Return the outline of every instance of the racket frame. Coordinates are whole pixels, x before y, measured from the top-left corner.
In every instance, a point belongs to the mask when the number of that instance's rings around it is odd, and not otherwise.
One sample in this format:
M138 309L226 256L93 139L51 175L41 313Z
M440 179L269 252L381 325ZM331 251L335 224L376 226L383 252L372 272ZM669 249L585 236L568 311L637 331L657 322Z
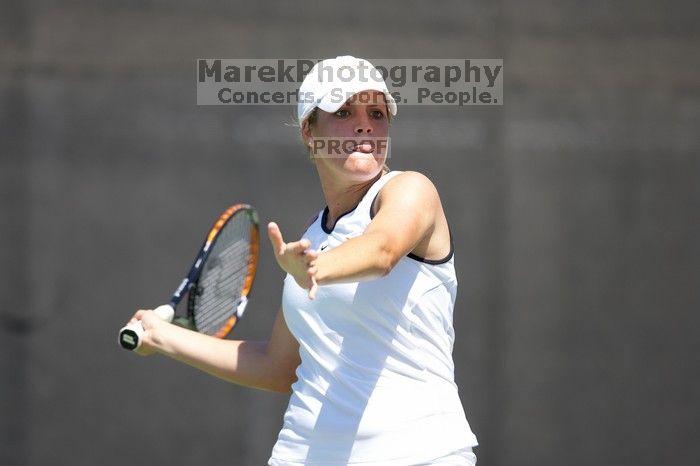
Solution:
M160 306L156 309L161 311L156 313L159 317L182 327L197 331L194 316L194 295L190 292L193 286L197 285L204 265L221 232L228 222L237 214L249 215L251 222L250 241L251 253L249 257L246 279L241 294L241 301L234 312L213 336L220 338L226 337L239 321L245 310L256 272L260 242L259 222L257 212L250 204L239 203L229 207L218 218L208 233L187 275L182 280L170 299L169 304ZM120 330L119 337L119 344L126 349L135 350L140 346L140 336L144 329L139 321L135 324L130 324ZM189 292L189 297L186 316L175 316L175 310L182 299ZM163 312L167 308L171 312Z
M173 322L186 328L197 330L194 318L194 294L189 292L197 283L200 277L202 269L222 230L231 219L242 210L251 217L251 225L250 240L251 252L248 264L248 271L241 295L241 302L236 310L213 336L223 338L229 334L245 311L248 296L252 287L257 266L260 239L259 224L256 210L250 205L241 203L233 205L224 211L213 225L197 255L189 272L175 291L169 303L174 310L185 295L189 293L189 297L186 317L176 317Z

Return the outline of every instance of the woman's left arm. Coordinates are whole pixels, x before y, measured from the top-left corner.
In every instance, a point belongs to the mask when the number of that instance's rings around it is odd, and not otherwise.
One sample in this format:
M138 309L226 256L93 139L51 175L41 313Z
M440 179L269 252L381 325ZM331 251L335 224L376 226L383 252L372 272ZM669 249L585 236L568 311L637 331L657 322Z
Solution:
M362 235L350 239L329 251L321 253L308 249L311 243L305 239L285 244L278 226L272 222L268 226L268 231L278 264L288 273L293 276L299 286L309 290L309 298L314 299L318 285L357 281L381 277L389 273L402 257L415 249L421 242L430 241L439 215L444 216L439 195L432 182L422 174L415 172L405 172L388 182L379 193L376 200L374 217Z
M300 286L310 290L309 295L313 300L318 285L356 281L380 277L389 273L402 257L415 249L420 243L431 240L438 216L443 215L439 196L433 183L425 176L416 172L406 172L397 176L385 185L376 199L374 218L362 235L350 239L332 250L321 253L309 250L309 242L304 239L294 243L284 243L278 227L272 223L268 229L278 263L286 271L292 275Z
M417 245L430 237L434 230L438 214L442 215L439 195L433 183L425 176L416 172L406 172L397 176L385 185L375 201L375 216L363 234L350 239L328 252L319 254L317 258L310 263L310 271L319 285L381 277L389 273L400 259L415 249Z

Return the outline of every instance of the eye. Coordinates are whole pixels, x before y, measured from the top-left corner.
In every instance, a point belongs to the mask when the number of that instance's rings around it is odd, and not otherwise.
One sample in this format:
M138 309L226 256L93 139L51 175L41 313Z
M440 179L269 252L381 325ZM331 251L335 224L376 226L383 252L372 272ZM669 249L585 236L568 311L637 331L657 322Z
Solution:
M384 112L383 112L380 110L372 110L370 113L370 117L374 119L382 119L385 117Z
M350 114L350 113L347 109L343 108L341 108L335 112L335 116L339 117L340 118L347 118Z

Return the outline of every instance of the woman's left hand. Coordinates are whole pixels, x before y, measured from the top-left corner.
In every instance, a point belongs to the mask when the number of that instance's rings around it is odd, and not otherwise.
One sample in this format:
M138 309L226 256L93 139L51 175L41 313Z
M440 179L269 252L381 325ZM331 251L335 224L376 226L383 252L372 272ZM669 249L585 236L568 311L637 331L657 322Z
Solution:
M309 298L314 300L318 287L316 280L316 270L315 261L318 257L319 253L309 249L312 243L307 239L302 239L295 242L285 243L278 225L271 221L268 225L268 233L276 259L280 267L294 278L298 285L305 289L309 289Z

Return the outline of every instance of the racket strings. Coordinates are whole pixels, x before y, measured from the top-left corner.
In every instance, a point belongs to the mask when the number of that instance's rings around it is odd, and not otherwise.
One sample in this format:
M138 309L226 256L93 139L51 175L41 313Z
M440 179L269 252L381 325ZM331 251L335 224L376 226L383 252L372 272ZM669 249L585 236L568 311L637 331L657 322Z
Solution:
M235 295L229 294L222 296L225 292L221 288L233 288L237 286L236 282L226 283L222 280L215 284L204 283L202 295L205 297L197 305L197 309L195 315L195 321L198 329L203 332L208 334L212 334L222 327L235 311L237 306L240 301L240 292ZM212 286L219 288L220 289L212 289Z
M202 293L198 303L198 314L197 323L199 329L202 325L206 326L214 319L220 319L222 312L230 313L231 309L231 303L237 304L240 299L242 290L247 274L248 267L247 264L238 267L231 265L222 267L216 274L210 274L207 279L199 283ZM216 288L213 291L212 286Z
M249 271L249 263L251 256L251 244L250 233L252 225L247 215L236 215L224 227L220 232L203 268L197 287L194 303L194 317L196 326L199 331L208 334L215 334L228 320L235 312L240 301Z

